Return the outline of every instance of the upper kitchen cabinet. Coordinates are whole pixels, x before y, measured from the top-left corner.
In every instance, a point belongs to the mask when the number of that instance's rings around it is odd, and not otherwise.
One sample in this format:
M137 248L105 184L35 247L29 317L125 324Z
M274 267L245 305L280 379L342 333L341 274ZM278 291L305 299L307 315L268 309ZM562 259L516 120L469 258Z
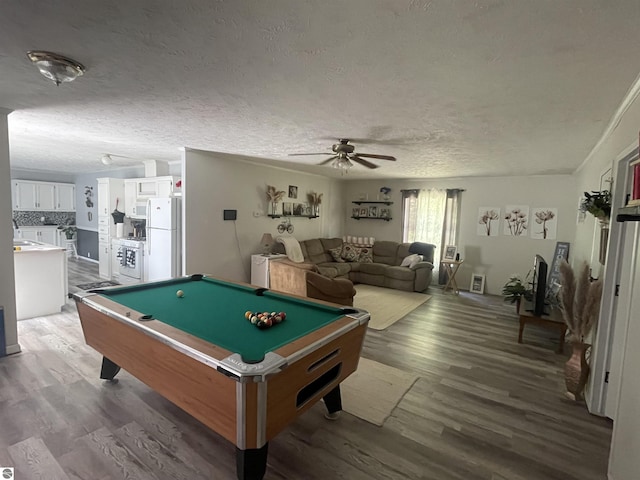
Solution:
M163 176L159 177L151 177L124 179L124 185L125 211L126 215L135 218L137 215L136 208L136 204L143 202L150 198L161 197L167 197L175 195L180 191L176 184L180 179L180 177L170 176Z
M75 211L75 185L71 184L55 184L56 209L62 211Z
M72 184L63 184L48 182L43 182L20 180L15 180L12 182L13 192L13 209L17 211L75 211L75 186Z

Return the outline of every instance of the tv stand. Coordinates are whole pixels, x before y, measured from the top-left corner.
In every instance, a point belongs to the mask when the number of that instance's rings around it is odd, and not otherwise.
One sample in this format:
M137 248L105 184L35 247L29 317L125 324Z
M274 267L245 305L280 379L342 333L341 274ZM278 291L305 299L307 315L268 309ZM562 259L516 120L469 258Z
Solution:
M565 341L565 337L567 329L560 310L556 308L551 308L548 314L545 312L544 316L535 316L532 311L528 310L525 306L525 302L521 302L519 308L519 330L518 343L522 343L523 330L527 323L538 325L543 327L557 330L559 334L559 344L557 353L563 353L563 349Z

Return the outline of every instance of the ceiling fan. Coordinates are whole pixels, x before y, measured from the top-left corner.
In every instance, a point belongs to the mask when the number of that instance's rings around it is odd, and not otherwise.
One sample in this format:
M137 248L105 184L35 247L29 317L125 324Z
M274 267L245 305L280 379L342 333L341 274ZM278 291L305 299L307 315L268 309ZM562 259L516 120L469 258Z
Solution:
M333 162L331 166L341 169L344 171L348 170L353 165L352 161L371 169L380 167L362 157L369 158L393 161L397 161L395 157L386 155L359 153L354 151L355 147L349 143L350 139L339 139L339 143L333 144L332 149L335 155L319 163L318 165L324 165ZM326 151L325 153L306 153L288 154L291 156L316 155L327 155Z

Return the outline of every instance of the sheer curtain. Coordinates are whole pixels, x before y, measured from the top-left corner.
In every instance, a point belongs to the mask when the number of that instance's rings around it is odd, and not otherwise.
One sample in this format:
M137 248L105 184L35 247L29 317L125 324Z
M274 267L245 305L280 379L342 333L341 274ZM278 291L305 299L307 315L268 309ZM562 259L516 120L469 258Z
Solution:
M460 209L461 195L464 190L460 189L447 189L447 195L441 246L452 245L457 245L458 218ZM438 283L443 285L447 283L448 279L445 270L440 270L438 278ZM441 248L437 253L436 260L439 264L442 259L444 248Z
M434 260L434 278L438 278L440 252L442 251L443 231L447 201L447 191L445 189L409 190L403 191L403 242L424 242L436 245Z

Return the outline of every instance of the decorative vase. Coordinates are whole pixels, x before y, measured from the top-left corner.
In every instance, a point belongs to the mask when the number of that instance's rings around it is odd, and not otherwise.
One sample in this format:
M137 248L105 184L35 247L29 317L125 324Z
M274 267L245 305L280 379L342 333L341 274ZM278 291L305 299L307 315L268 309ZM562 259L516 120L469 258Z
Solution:
M572 355L565 364L565 382L567 390L566 396L572 400L579 402L582 398L583 391L586 385L590 370L589 364L587 363L586 356L587 352L591 345L580 342L574 342L572 345Z
M278 203L274 201L272 202L271 203L271 210L270 214L273 215L278 215L277 210Z

